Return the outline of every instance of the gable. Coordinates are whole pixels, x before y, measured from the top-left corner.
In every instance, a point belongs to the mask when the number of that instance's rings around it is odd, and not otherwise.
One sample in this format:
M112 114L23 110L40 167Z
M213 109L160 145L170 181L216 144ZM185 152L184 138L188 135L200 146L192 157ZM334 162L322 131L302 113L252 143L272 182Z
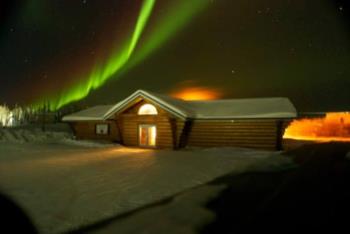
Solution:
M166 100L163 100L166 98L162 98L158 96L142 90L138 90L128 97L122 101L118 103L105 114L104 118L106 119L113 115L118 114L119 114L132 106L133 106L138 103L142 100L145 100L150 103L156 106L166 112L181 119L185 119L189 117L188 115L183 109L179 108L175 105Z
M145 98L141 97L137 98L124 108L122 109L118 112L118 115L123 114L132 114L137 115L140 108L145 104L150 104L154 106L155 106L159 115L172 115L169 113L156 103L153 102Z

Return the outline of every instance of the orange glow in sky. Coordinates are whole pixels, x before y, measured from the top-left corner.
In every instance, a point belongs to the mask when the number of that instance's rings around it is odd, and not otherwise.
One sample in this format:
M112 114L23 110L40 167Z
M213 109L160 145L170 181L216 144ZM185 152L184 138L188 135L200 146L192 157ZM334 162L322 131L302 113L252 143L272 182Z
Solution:
M200 100L213 100L218 99L223 95L216 89L215 89L204 87L192 87L188 88L185 88L178 91L172 93L171 96L181 99L189 101Z
M292 121L292 122L285 131L284 138L300 140L309 140L322 142L335 141L350 142L350 112L339 112L337 113L327 113L325 117L321 118L306 118Z

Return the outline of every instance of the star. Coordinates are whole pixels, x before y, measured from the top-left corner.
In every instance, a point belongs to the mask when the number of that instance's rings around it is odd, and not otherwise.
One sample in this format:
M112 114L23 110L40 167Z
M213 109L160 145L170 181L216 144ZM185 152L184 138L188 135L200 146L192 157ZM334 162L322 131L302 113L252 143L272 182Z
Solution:
M339 9L341 11L343 11L344 7L343 9L343 6L339 6L338 10Z

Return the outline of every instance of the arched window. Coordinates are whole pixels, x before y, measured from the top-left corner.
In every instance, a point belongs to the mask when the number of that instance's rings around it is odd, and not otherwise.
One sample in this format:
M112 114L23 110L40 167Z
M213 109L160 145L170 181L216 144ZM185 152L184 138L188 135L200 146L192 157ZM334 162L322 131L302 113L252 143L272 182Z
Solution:
M141 106L138 111L138 115L156 115L158 114L157 110L155 106L151 104L145 104Z

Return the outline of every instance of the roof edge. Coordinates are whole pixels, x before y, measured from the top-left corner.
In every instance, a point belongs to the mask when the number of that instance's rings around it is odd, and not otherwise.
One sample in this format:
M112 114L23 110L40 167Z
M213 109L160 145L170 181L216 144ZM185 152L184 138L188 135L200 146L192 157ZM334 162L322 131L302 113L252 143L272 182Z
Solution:
M103 117L103 119L108 119L112 115L123 109L129 103L133 100L140 96L144 98L148 99L156 103L164 109L182 119L186 119L188 116L183 112L177 108L163 100L162 100L155 96L144 90L139 89L120 102L118 103L109 110Z
M65 116L60 120L64 122L80 121L101 121L105 120L104 118L100 117L101 118L93 117L81 117L77 116L75 117Z

